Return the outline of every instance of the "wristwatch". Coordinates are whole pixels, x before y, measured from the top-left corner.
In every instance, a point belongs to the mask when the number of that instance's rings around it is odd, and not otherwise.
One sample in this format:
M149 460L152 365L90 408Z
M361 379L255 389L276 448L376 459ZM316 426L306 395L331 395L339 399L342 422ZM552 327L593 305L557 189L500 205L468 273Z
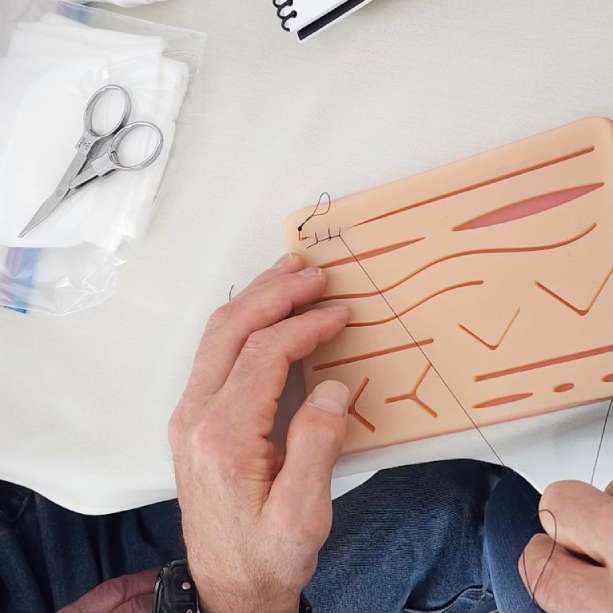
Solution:
M189 571L187 560L178 560L166 564L161 570L154 588L153 613L200 613L198 594L196 587ZM313 613L311 606L305 596L301 595L299 613Z
M153 613L199 613L198 598L198 593L190 574L186 559L168 563L161 570L155 585L153 603Z

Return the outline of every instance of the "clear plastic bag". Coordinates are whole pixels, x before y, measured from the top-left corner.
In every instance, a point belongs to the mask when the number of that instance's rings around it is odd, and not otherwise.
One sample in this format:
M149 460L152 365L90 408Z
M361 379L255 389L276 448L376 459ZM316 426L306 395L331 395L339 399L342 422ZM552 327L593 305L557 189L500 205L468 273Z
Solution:
M99 2L110 4L112 4L123 7L132 7L150 4L163 1L165 0L96 0ZM84 3L88 2L90 0L84 0Z
M125 261L126 244L145 235L172 149L177 123L194 74L199 70L206 35L157 25L62 0L10 0L0 14L0 88L4 92L0 104L0 305L21 311L63 315L99 304L113 294L118 267ZM159 127L165 140L161 155L151 167L138 172L118 172L75 191L45 222L24 238L18 238L21 229L55 188L75 154L75 146L84 131L83 113L91 96L103 86L117 84L128 92L133 106L130 121L147 121ZM143 158L151 148L152 133L142 130L130 134L120 150L128 165ZM96 130L102 132L115 124L120 100L108 95L95 110Z

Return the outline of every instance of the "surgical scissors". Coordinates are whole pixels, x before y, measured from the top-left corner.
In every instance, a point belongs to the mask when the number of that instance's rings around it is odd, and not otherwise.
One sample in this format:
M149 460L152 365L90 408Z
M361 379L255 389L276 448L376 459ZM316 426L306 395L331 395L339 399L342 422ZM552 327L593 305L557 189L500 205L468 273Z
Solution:
M80 189L96 179L103 177L114 171L137 171L150 167L160 156L164 143L164 137L159 127L152 123L140 121L128 123L132 110L132 100L127 90L119 85L106 85L95 92L88 102L84 115L84 131L76 146L77 153L53 193L40 207L19 235L21 239L48 219L63 203ZM122 143L129 134L137 129L147 129L153 132L156 138L155 145L145 159L138 163L130 165L121 164L119 150ZM94 127L94 113L101 99L107 94L114 91L120 93L123 98L123 108L121 116L113 128L106 132L98 132Z

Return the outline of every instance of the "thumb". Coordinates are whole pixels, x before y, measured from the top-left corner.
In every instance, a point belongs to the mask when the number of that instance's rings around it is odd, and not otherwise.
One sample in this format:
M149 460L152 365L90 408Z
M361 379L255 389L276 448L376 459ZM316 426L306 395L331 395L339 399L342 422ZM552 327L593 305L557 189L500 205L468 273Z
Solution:
M273 484L269 497L269 502L286 513L296 521L301 517L308 517L312 520L326 514L325 518L329 524L331 509L331 480L333 468L340 454L346 433L347 411L350 400L350 392L345 385L337 381L330 380L320 384L315 388L291 421L288 433L286 454L284 464Z
M141 597L153 594L156 579L160 569L151 569L137 574L120 576L109 580L97 586L74 603L61 609L58 613L113 613L118 609L123 612L122 605L133 606L143 602ZM138 612L139 609L132 609Z

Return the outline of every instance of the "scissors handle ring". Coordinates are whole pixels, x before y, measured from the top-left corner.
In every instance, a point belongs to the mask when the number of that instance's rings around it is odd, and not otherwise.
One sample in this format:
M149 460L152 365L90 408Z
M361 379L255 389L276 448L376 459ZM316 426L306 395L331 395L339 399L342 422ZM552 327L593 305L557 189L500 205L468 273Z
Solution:
M129 171L143 170L152 165L159 157L162 151L164 143L164 137L162 132L159 127L151 122L132 122L119 130L113 139L110 146L108 154L116 170ZM125 165L121 163L119 155L119 149L123 140L133 131L142 128L148 129L154 132L156 139L155 147L143 161L132 165Z
M84 116L84 123L86 131L98 139L110 137L124 126L125 126L132 112L132 104L130 96L126 89L118 85L111 84L103 87L93 94L87 105ZM123 99L123 112L118 122L111 129L106 132L102 133L97 132L93 126L93 122L95 110L98 104L103 97L111 91L121 92Z

